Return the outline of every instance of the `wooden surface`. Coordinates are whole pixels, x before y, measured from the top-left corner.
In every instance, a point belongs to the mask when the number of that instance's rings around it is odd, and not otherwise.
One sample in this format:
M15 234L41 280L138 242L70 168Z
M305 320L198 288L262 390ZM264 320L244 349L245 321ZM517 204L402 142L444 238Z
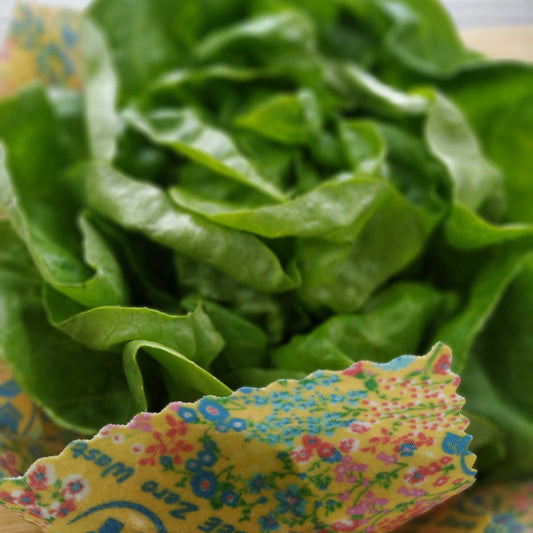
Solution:
M525 26L492 28L488 29L478 29L466 30L462 32L462 36L467 46L480 51L491 57L501 59L516 59L533 62L533 24Z
M0 508L0 532L5 533L41 533L40 529L27 524L24 520L22 520L17 516L10 512Z
M533 25L520 27L481 29L463 31L462 34L467 45L472 48L479 50L490 56L497 58L517 59L533 61ZM40 529L28 525L14 514L0 507L0 533L40 533Z

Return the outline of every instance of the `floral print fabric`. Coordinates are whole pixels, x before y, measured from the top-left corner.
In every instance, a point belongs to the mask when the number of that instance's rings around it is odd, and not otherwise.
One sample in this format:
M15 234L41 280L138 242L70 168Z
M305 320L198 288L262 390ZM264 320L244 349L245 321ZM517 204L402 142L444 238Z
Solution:
M523 482L525 483L497 484L473 488L448 502L434 511L411 522L396 533L462 533L466 532L479 533L530 533L533 529L533 482Z
M15 10L6 41L0 49L0 97L10 94L22 86L37 81L52 85L58 85L71 88L81 88L80 62L81 54L80 31L80 17L75 10L54 8L28 3L19 3Z
M169 532L185 526L187 531L270 532L388 532L472 485L474 456L467 450L470 438L464 431L468 422L460 413L463 399L454 392L460 380L450 372L451 353L447 347L438 344L426 357L402 356L385 365L359 361L343 372L317 372L300 381L279 381L263 389L242 388L227 398L205 397L193 404L172 403L160 414L139 414L126 426L106 426L92 441L73 441L59 457L38 460L24 477L0 482L0 499L34 523L55 532L96 531L112 526L131 531L141 523L145 531Z

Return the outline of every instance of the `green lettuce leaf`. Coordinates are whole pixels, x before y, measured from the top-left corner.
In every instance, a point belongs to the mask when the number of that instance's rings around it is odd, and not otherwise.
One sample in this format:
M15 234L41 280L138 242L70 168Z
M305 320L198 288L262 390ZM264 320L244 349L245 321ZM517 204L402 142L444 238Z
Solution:
M389 360L391 352L395 350L399 353L412 353L418 350L425 330L440 306L442 298L438 291L428 286L403 283L399 283L379 294L358 314L345 315L340 314L324 322L309 334L295 336L285 345L273 351L272 360L277 368L310 372L320 368L335 370L343 370L358 360L369 360L379 362L385 362Z
M152 409L158 405L154 400L149 402L145 388L146 384L152 384L151 393L155 392L162 381L167 394L165 400L178 397L186 401L194 401L205 395L228 396L232 393L231 389L187 357L178 352L159 344L146 341L134 341L127 344L124 349L123 359L125 372L135 405L138 411L146 411L150 405ZM143 365L141 359L148 356L156 361L161 369L159 380L155 381L153 374L147 378L146 365Z
M69 429L86 434L92 434L107 423L126 423L135 412L122 367L121 358L101 351L95 351L78 344L49 324L41 300L42 281L25 248L6 221L0 221L0 240L2 244L0 256L0 357L8 363L18 383L38 405L43 407L52 420Z
M177 110L162 110L154 111L147 116L133 109L129 109L125 114L125 119L134 127L146 135L154 142L171 148L183 155L215 172L236 180L267 195L276 200L280 200L284 198L283 194L257 172L253 166L239 151L237 147L230 137L223 132L202 121L195 111L191 109Z
M77 206L61 178L68 162L57 137L53 132L59 126L49 101L42 88L34 86L14 97L0 103L0 133L6 149L0 149L0 202L17 232L26 243L38 269L44 279L58 290L86 306L99 305L122 305L128 301L128 293L119 266L108 244L86 217L76 214ZM56 198L61 198L61 202L55 204Z
M114 170L109 166L95 162L76 169L72 180L78 188L87 205L102 216L130 230L136 230L163 245L211 265L237 280L254 288L268 292L286 291L298 285L298 276L294 269L293 277L284 271L276 255L260 241L249 235L217 226L202 218L175 207L163 191L151 185L134 180Z
M45 287L44 302L49 318L53 325L80 343L92 349L103 351L119 349L127 342L140 340L158 343L183 354L204 368L208 368L224 346L224 341L212 324L204 310L199 306L187 315L182 316L170 315L149 308L107 307L97 307L89 310L74 312L71 301L49 287Z

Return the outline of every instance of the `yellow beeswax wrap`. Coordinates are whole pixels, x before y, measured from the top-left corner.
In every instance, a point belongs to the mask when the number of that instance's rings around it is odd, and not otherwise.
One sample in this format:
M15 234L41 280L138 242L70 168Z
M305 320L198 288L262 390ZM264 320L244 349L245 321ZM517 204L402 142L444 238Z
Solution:
M70 9L49 7L30 3L19 3L14 12L7 38L0 50L0 95L7 95L24 85L37 81L47 84L59 85L74 88L81 88L81 78L79 70L81 62L80 28L81 20L78 12Z
M68 442L74 438L72 433L62 430L50 422L42 412L18 386L6 364L0 361L0 478L20 475L34 462L36 458L60 452Z
M468 422L460 412L463 400L455 391L460 379L450 372L451 354L447 347L439 344L425 357L402 356L385 365L359 361L343 372L319 371L300 381L280 380L263 389L241 388L228 398L205 397L193 404L174 403L158 414L141 413L126 426L106 426L92 441L74 441L57 457L38 460L22 478L4 480L0 485L0 496L5 504L35 524L58 533L132 531L165 533L174 531L259 532L387 532L470 486L474 480L474 455L467 450L471 437L464 432Z
M533 533L533 481L520 483L498 484L480 487L476 486L433 511L419 518L400 528L396 533L461 533L465 532L478 533Z

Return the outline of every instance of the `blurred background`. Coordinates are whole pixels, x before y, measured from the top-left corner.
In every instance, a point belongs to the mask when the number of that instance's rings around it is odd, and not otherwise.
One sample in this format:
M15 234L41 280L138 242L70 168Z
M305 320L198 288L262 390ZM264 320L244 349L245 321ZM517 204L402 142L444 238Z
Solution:
M513 25L533 25L533 0L442 0L448 8L461 29L469 29L506 26ZM17 0L0 0L0 38L4 37L11 11ZM88 4L90 0L38 0L43 3L68 6L75 8L81 8Z

